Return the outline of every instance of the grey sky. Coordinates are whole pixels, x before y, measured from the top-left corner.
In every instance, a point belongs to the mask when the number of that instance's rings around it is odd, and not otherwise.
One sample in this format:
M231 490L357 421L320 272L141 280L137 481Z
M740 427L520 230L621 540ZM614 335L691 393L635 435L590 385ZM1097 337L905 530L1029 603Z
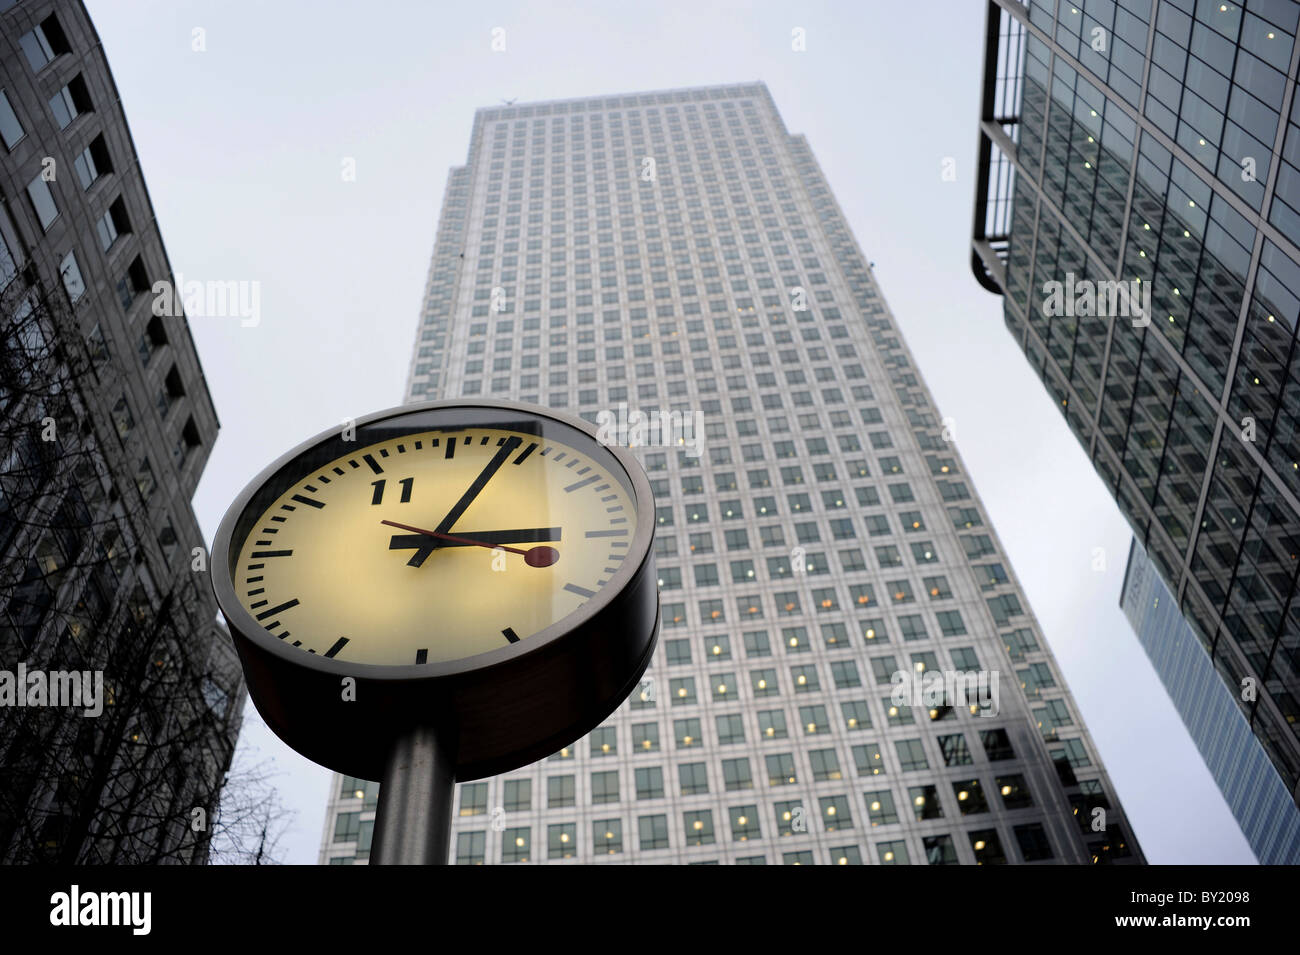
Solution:
M1253 856L1117 605L1130 530L1002 323L999 300L977 286L968 268L984 5L975 1L813 3L382 3L135 0L86 0L118 85L173 268L187 279L260 281L261 324L243 328L237 318L194 318L192 329L223 428L195 499L199 518L210 540L228 503L253 475L283 451L343 419L400 403L447 169L465 160L474 109L511 97L527 101L755 80L766 81L791 132L807 134L943 414L956 419L957 445L1062 668L1151 863L1252 862ZM283 848L290 862L316 862L329 774L288 750L265 729L250 706L242 742L276 761L283 800L299 814ZM505 28L506 51L490 51L492 28ZM957 182L940 179L943 158L956 159ZM794 27L806 30L807 52L790 49ZM356 161L356 182L342 181L346 157ZM1106 571L1091 569L1096 547L1105 549ZM202 28L206 51L194 51L194 29Z

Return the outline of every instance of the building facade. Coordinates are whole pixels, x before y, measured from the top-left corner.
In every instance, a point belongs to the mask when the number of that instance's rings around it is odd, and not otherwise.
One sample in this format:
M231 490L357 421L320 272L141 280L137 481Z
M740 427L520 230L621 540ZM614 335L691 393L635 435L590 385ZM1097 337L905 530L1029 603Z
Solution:
M71 674L84 698L100 679L98 708L35 704L0 695L0 862L193 863L207 860L218 791L233 754L243 700L242 675L229 637L217 622L201 534L189 503L219 427L185 317L156 317L154 283L173 279L122 107L98 36L80 1L0 0L0 359L0 670L9 680Z
M994 0L989 5L972 262L978 281L1004 297L1004 319L1125 516L1294 799L1300 793L1300 601L1296 599L1300 550L1300 356L1295 337L1300 311L1300 106L1295 95L1300 5L1290 0L1208 3L1189 0L1093 0L1065 5Z
M638 447L657 505L656 551L664 628L646 679L600 728L545 760L498 777L457 785L452 861L462 863L922 864L1139 862L1143 859L1095 749L938 413L805 139L788 133L765 85L755 83L481 109L475 115L467 163L449 174L409 379L408 400L485 396L535 402L601 423L656 409L678 414L684 428ZM336 776L320 861L345 865L367 858L377 785ZM989 679L988 707L956 693L926 695L923 683L960 675Z
M1216 671L1210 659L1145 552L1134 542L1131 547L1120 602L1140 641L1260 864L1300 864L1300 810Z

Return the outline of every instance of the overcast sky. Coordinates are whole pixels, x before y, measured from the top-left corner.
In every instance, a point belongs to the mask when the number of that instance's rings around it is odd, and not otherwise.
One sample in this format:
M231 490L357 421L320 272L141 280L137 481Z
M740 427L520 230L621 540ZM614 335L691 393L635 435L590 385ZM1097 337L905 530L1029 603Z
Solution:
M1117 604L1130 531L1002 322L1000 300L977 286L969 267L984 4L966 0L930 4L853 0L837 3L383 3L136 0L86 0L117 82L172 266L187 279L259 281L262 321L252 328L233 318L197 318L191 324L222 428L194 502L209 542L229 502L260 469L293 445L341 420L400 403L447 170L465 162L474 109L512 98L528 101L760 80L767 83L790 131L807 135L943 415L956 418L956 443L1071 688L1149 861L1158 863L1251 862L1255 859ZM282 846L286 862L316 862L330 774L287 749L267 730L249 704L240 745L276 765L282 799L298 816ZM790 49L793 28L806 30L806 53ZM506 51L490 50L495 27L505 29ZM940 178L947 157L956 160L956 182ZM339 174L346 158L355 159L354 183ZM1091 568L1097 547L1107 555L1104 573Z

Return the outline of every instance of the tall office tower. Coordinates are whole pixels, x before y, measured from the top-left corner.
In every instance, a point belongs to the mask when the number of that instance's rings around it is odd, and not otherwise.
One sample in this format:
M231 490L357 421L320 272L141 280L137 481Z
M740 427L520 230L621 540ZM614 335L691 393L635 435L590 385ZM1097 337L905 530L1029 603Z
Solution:
M0 3L0 381L0 862L200 863L209 856L209 837L217 796L238 732L244 683L231 642L219 624L202 560L202 538L189 502L219 428L185 317L154 317L152 283L173 278L129 131L99 38L79 1Z
M1300 796L1300 599L1296 599L1300 544L1300 352L1295 346L1300 297L1300 105L1295 95L1300 5L1290 0L1250 0L1246 4L1179 0L1085 0L1062 5L995 0L989 6L972 263L979 282L1004 296L1004 318L1186 617L1294 798Z
M1141 854L1079 715L942 422L804 138L788 134L765 85L745 84L482 109L476 113L467 164L449 174L407 398L492 396L537 403L597 421L601 412L662 409L702 419L701 433L638 449L655 494L663 629L647 679L602 727L550 757L512 773L458 786L452 855L460 863L545 862L911 864L1141 861ZM375 785L337 778L321 859L347 863L367 852ZM891 699L894 673L933 680L981 672L998 674L997 713L947 697Z
M1259 862L1269 865L1300 863L1300 811L1257 738L1218 676L1211 661L1145 552L1132 542L1120 602L1146 652Z

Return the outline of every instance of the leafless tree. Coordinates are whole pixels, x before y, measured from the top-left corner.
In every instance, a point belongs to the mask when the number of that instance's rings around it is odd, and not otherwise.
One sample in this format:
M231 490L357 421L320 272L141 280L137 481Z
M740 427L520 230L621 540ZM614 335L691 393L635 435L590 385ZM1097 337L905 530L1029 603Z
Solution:
M244 694L233 647L216 622L205 566L167 528L158 532L149 510L153 476L131 468L122 436L130 429L129 410L105 399L118 372L95 328L88 333L62 289L43 289L31 271L14 274L0 295L0 528L0 669L100 671L103 675L104 706L98 718L55 706L0 707L0 862L27 862L171 864L208 862L217 835L226 860L272 855L273 841L249 848L248 832L273 834L283 811L256 769L229 773Z

